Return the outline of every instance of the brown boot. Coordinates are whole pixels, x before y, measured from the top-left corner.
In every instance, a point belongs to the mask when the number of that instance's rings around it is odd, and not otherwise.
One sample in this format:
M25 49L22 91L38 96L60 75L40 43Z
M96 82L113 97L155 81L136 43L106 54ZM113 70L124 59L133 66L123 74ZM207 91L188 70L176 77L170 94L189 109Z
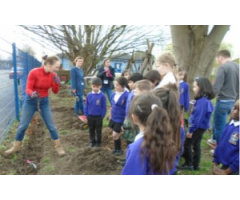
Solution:
M64 149L63 148L61 144L59 139L57 140L53 140L54 146L54 147L56 151L60 157L65 155Z
M6 151L4 153L5 156L8 156L12 154L21 150L22 148L22 141L14 141L13 146L13 147Z

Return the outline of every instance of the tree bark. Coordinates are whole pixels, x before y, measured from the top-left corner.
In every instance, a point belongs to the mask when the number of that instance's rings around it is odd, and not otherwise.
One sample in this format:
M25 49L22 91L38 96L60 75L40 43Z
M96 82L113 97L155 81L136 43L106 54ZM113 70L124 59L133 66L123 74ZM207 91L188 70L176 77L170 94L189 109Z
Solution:
M230 25L215 25L209 34L208 31L208 25L186 25L182 26L178 25L172 25L171 28L172 40L174 52L174 55L176 59L177 64L185 69L187 73L188 81L191 92L191 98L193 95L192 90L192 86L195 77L205 77L209 78L213 69L213 65L216 54L225 35L229 29Z

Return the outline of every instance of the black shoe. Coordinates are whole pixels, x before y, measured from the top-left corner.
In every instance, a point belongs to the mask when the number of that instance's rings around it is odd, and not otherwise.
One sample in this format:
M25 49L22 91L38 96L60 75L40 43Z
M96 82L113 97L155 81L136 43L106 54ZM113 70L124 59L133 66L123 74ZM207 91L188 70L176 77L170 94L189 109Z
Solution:
M193 167L194 172L195 171L199 171L200 169L199 165L198 167Z
M112 154L114 154L118 151L116 150L114 150L113 149Z
M95 147L100 147L100 145L101 144L97 143L96 142Z
M89 143L91 144L88 146L93 147L96 145L94 143Z
M188 166L190 165L183 164L183 165L178 167L178 169L183 170L193 170L193 166Z
M118 156L122 155L123 153L124 152L120 150L116 150L115 155Z

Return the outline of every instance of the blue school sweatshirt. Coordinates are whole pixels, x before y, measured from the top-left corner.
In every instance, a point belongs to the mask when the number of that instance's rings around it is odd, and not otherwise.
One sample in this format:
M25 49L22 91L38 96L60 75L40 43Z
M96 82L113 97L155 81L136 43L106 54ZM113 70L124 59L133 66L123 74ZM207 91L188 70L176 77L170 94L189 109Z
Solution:
M135 92L131 91L128 96L126 107L126 113L125 117L128 117L128 114L130 107L131 102L134 96L134 93Z
M205 97L201 97L194 103L189 121L190 125L191 124L189 128L189 133L193 133L198 129L207 129L210 127L210 123L211 115L213 111L213 106L210 100Z
M102 118L104 118L106 113L107 108L106 103L106 99L105 95L101 92L97 93L91 92L87 95L85 106L84 108L84 112L85 116L102 116Z
M226 125L223 131L219 142L214 152L214 156L213 162L220 164L220 163L226 166L230 167L231 171L234 172L238 172L239 170L239 127L240 121L235 122L231 121L230 123Z
M185 112L187 112L189 108L189 103L190 99L189 94L189 88L188 83L187 83L183 81L181 81L179 85L179 91L180 95L179 100L180 105L184 107Z
M184 131L183 127L180 128L180 132L181 138L180 136L181 142L181 148L179 153L176 157L175 166L178 166L179 164L180 159L182 154L183 154L184 148L185 135L185 131Z
M129 92L125 91L124 91L122 95L120 97L116 103L115 104L114 97L116 94L116 92L112 94L111 99L111 106L112 104L111 113L111 117L112 121L119 123L123 123L125 118L126 109L126 105Z
M159 175L159 174L150 170L150 165L145 155L142 160L141 151L141 146L144 138L142 137L138 139L133 143L129 145L128 146L126 158L126 162L123 169L121 173L121 175ZM170 170L168 175L170 175L176 172L176 167L174 167L174 168Z
M70 72L71 78L71 90L76 90L76 94L79 95L83 95L84 89L85 89L85 85L84 74L82 69L75 66L75 67L72 68Z

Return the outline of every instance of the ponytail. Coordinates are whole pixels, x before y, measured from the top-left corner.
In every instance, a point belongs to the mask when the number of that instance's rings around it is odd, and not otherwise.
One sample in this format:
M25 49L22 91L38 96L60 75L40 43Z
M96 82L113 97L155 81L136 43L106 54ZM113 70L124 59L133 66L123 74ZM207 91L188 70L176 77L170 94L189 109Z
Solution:
M154 107L152 111L147 120L147 125L145 128L144 137L144 141L142 145L142 154L145 154L150 164L151 170L160 174L168 174L170 169L174 168L174 163L176 155L176 148L173 140L172 139L172 134L173 134L168 115L164 109L160 107Z
M129 116L132 121L132 114L136 116L141 124L145 126L144 135L144 140L142 144L141 151L142 156L147 158L148 162L150 163L150 167L153 172L161 174L168 174L169 170L173 168L175 159L176 158L177 150L175 144L173 140L173 133L168 115L166 111L162 107L161 101L157 97L152 94L146 94L135 97L132 102L130 107Z

